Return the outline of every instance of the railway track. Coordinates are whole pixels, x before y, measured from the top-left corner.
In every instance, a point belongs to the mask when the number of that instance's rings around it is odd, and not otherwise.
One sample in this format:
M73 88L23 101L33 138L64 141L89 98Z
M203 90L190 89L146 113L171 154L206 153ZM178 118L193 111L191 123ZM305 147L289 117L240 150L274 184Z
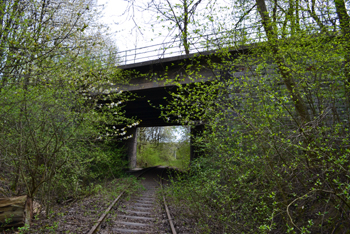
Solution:
M139 190L137 194L131 196L129 200L123 197L123 192L114 200L91 230L87 234L101 233L99 234L120 233L170 233L174 234L176 233L164 196L163 197L163 205L156 201L157 192L163 184L161 180L163 177L166 168L157 167L151 168L140 171L136 176L144 178L141 182L144 188Z

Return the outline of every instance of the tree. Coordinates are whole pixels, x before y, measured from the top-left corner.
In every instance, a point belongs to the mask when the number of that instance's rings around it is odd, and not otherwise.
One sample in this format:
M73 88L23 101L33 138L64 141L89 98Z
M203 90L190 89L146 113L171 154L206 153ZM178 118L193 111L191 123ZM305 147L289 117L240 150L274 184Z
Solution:
M157 165L162 163L164 164L171 165L171 161L177 160L181 160L188 163L189 155L189 128L177 126L168 126L166 127L140 127L137 129L138 133L137 145L138 149L137 154L137 161L140 166L146 166ZM188 165L173 165L176 166L186 167Z
M347 195L349 158L348 150L349 128L348 76L347 67L348 59L347 21L346 6L344 2L316 1L274 1L256 0L255 2L245 1L236 1L237 5L246 7L233 9L236 18L232 26L244 20L250 23L246 40L233 45L244 45L247 50L240 50L236 53L229 53L229 48L224 48L216 54L221 58L220 64L207 58L206 66L217 72L211 82L186 85L175 84L179 88L173 95L170 110L166 114L181 114L183 125L202 121L205 125L204 133L196 139L196 143L205 149L204 154L192 167L193 178L188 176L174 186L173 195L181 202L185 201L193 212L201 210L202 214L198 214L196 223L213 223L211 227L198 225L199 231L217 232L306 233L346 232L349 218L342 215L349 211L350 203ZM200 73L192 72L191 77L200 77ZM241 76L240 70L246 70L245 74ZM254 41L257 35L261 42ZM193 194L185 199L185 194ZM227 38L232 35L228 31Z
M202 2L202 0L181 0L175 1L169 0L163 1L153 0L149 0L145 5L140 4L135 1L130 1L126 11L131 11L133 12L136 10L148 11L148 13L154 15L153 19L147 24L151 24L153 33L156 29L157 37L158 37L164 33L164 29L168 30L167 34L166 39L170 38L174 42L178 39L180 40L180 44L183 48L188 56L190 52L191 42L190 43L191 36L196 34L197 32L195 28L196 20L197 8ZM141 28L135 18L134 12L131 16L137 28ZM161 25L160 30L159 32L157 26Z
M198 6L203 0L196 0L198 1L190 0L182 0L178 3L173 4L168 0L167 0L165 5L163 2L156 2L156 0L153 0L147 4L147 9L154 9L158 15L157 18L161 20L161 22L169 22L171 26L168 26L169 34L173 34L175 30L178 31L173 38L175 39L179 38L182 42L184 48L187 55L190 53L190 47L189 36L190 34L189 29L189 25L194 23L195 19L195 13Z
M350 36L350 17L348 13L347 14L347 9L343 0L334 0L334 2L341 29L345 52L346 53L345 58L344 72L346 77L348 81L347 86L350 86L350 46L349 42Z
M32 203L37 194L41 194L48 211L51 197L50 192L52 188L58 188L59 184L52 183L76 178L77 182L74 186L78 186L78 172L82 178L88 167L88 162L93 162L95 158L112 157L109 152L103 152L97 149L105 147L99 143L102 139L106 141L112 137L123 133L114 127L121 124L130 124L134 122L123 117L121 106L122 101L115 103L119 99L127 99L126 94L111 88L118 75L116 65L118 61L115 55L115 49L99 32L88 26L94 23L94 1L49 1L45 0L35 1L8 0L0 2L1 10L0 23L2 27L0 34L1 53L0 74L1 85L0 90L0 153L6 169L0 170L2 175L12 181L12 191L20 193L23 185L27 196L25 224L30 225L32 217ZM90 153L88 158L83 148L93 147L101 154L95 155ZM60 186L68 188L68 183ZM73 176L67 179L62 175ZM110 130L105 126L114 126ZM103 99L103 103L97 102Z
M153 144L153 147L157 147L160 143L172 141L171 140L173 137L171 127L140 127L136 130L138 130L137 137L138 135L138 150L139 154L141 154L143 150L143 146L147 144Z

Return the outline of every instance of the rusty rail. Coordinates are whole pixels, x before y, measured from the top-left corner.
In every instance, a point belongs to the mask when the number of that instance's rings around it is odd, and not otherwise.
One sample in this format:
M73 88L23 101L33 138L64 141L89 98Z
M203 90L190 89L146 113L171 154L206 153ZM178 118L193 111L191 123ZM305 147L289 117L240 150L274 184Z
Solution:
M96 224L92 227L88 233L88 234L92 234L96 233L99 227L106 217L115 204L119 201L126 191L126 188L125 190L121 192L118 196L111 204L102 215L98 220ZM152 169L153 168L147 168L149 169L145 169L143 172L136 176L137 179L139 177L148 171ZM129 188L131 185L127 187Z
M162 178L163 176L161 176L161 185L162 193L164 204L164 205L167 215L170 227L171 227L172 234L177 234L177 233L172 220L169 209L168 208L165 197L163 190L163 180ZM163 171L164 172L163 170L162 175L163 175Z

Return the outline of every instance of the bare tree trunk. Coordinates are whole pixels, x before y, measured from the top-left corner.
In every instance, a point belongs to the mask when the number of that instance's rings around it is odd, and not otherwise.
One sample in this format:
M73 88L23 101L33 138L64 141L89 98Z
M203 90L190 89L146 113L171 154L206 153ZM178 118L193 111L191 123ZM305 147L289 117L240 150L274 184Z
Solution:
M292 98L295 107L297 112L301 119L300 125L311 120L306 106L299 92L296 88L296 85L293 79L290 69L285 62L279 48L278 43L278 38L274 26L275 26L271 20L268 12L266 6L265 0L256 0L256 4L258 8L258 11L262 19L262 23L266 34L268 39L269 44L271 47L280 73L282 77L283 81L287 88Z
M340 22L340 26L341 28L344 46L346 54L345 55L345 75L347 79L348 85L350 85L350 34L350 16L348 15L344 0L334 0L338 17Z
M188 24L189 16L187 0L184 0L184 22L183 33L182 38L183 36L183 42L185 50L186 55L190 54L189 53L188 35Z
M17 190L18 185L19 181L20 174L19 174L20 172L19 163L18 163L16 171L15 178L11 186L11 190L14 192L18 191Z
M24 213L25 215L24 220L25 226L26 224L29 228L30 227L33 216L33 198L29 196L28 196L26 201Z
M350 16L348 15L344 0L334 0L335 6L336 6L336 10L340 23L340 27L341 27L343 42L344 44L345 56L344 73L346 81L345 84L345 89L347 93L346 98L347 96L348 108L350 105L350 24ZM349 113L349 108L347 110Z

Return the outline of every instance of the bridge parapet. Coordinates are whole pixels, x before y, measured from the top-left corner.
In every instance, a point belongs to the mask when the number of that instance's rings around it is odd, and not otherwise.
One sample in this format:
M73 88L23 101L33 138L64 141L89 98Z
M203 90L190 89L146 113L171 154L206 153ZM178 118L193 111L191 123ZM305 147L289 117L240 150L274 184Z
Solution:
M208 53L212 53L216 50L228 47L241 47L239 46L259 43L267 40L260 27L256 25L251 25L231 30L212 34L202 35L195 37L188 38L189 48L189 54ZM182 40L173 40L158 44L117 52L118 57L121 61L120 66L142 64L143 62L154 61L177 57L186 56L185 50L182 44Z
M198 82L205 82L214 79L219 76L221 71L213 69L208 62L210 59L210 63L221 63L223 58L217 51L204 51L206 52L171 57L132 64L124 65L119 67L125 73L124 76L128 77L130 80L128 84L118 85L118 88L125 91L134 91L141 90L164 87L169 87L174 86L174 81L183 84ZM232 48L229 52L232 60L234 58L239 54L248 53L250 48L246 46L242 46L238 48ZM246 67L241 69L238 69L234 76L238 77L245 74Z
M230 30L187 38L187 41L189 45L189 54L203 53L212 52L219 49L226 48L238 48L242 46L247 46L267 41L266 35L260 22L254 23L249 23L237 22L240 23ZM160 60L168 58L186 56L186 53L181 39L179 40L173 40L153 45L120 51L119 50L116 54L120 61L120 65L142 64L143 62ZM339 23L335 12L331 12L329 15L320 14L316 16L321 18L320 22L328 26L331 32L339 31ZM321 31L313 17L308 17L303 17L301 24L302 24L301 28L308 29L309 33L316 34ZM282 21L276 23L282 28L285 23ZM288 38L290 35L285 31L283 38Z

